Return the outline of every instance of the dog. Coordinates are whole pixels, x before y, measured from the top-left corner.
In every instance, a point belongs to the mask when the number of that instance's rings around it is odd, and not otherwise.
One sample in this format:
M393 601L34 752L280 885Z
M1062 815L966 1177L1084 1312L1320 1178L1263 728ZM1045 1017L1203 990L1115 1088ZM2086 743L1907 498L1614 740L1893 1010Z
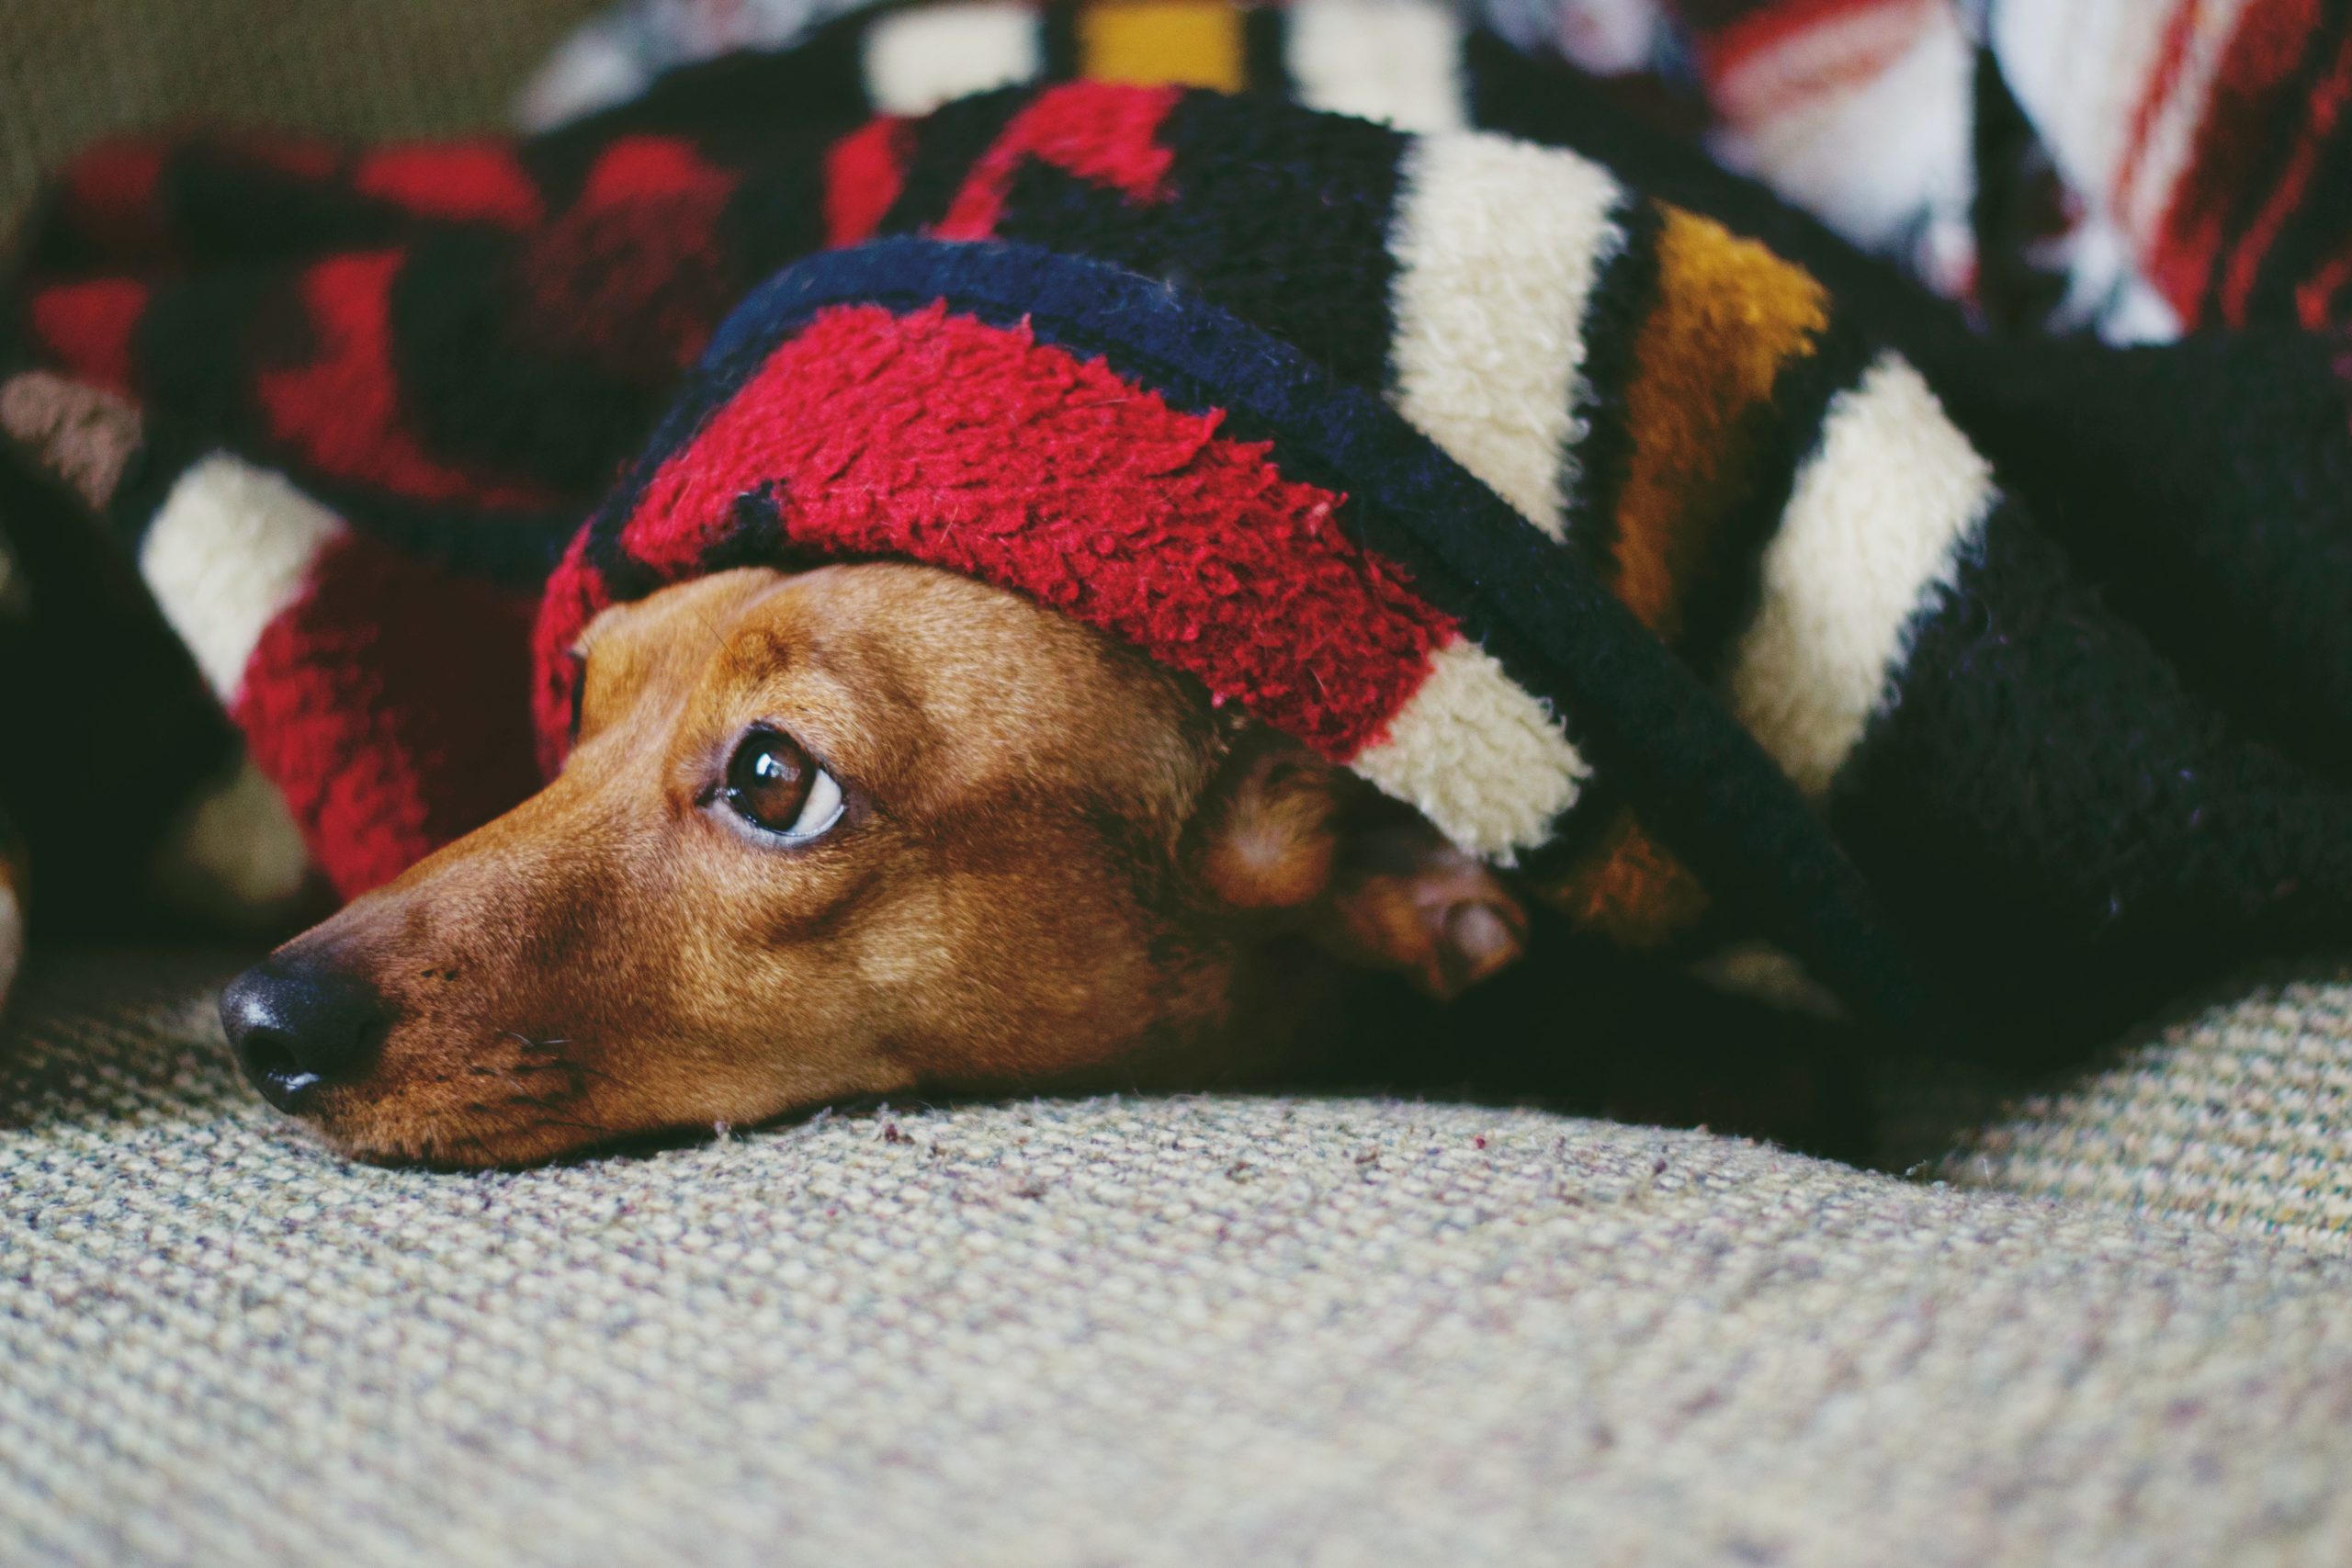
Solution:
M290 942L226 988L220 1015L244 1071L266 1098L355 1157L465 1167L528 1163L638 1133L762 1122L844 1098L1030 1088L1196 1085L1275 1073L1313 1045L1348 969L1385 969L1443 998L1503 971L1527 947L1528 908L1502 875L1297 743L1213 708L1204 690L1093 630L1005 591L926 567L882 562L720 572L606 611L588 627L580 737L566 768L544 791Z
M2202 625L2110 615L1912 363L1835 311L1821 280L1707 217L1633 193L1580 154L1462 132L1412 137L1257 98L1071 85L949 106L914 132L888 118L825 145L826 246L741 299L620 487L549 550L535 633L483 582L454 611L369 535L237 453L162 444L111 513L202 680L270 758L200 801L261 800L353 903L229 987L223 1022L263 1095L356 1156L453 1165L520 1164L641 1133L768 1119L844 1097L1262 1077L1314 1052L1352 966L1452 998L1511 967L1543 909L1620 955L1852 1019L1920 1050L2043 1058L2140 1015L2197 964L2340 928L2352 903L2352 796L2256 739L2275 714L2211 710L2188 676ZM196 780L201 759L75 691L84 743L17 769L0 799L62 801L99 845L125 845L171 815L139 761ZM475 702L520 716L555 782L489 827L448 839L526 790L528 745L478 749L393 725ZM383 380L331 326L352 299L300 297L325 376ZM424 793L377 788L399 773L504 782L428 831ZM367 655L386 603L402 611L401 700L379 702ZM383 405L357 400L404 485L442 483ZM2228 560L2240 589L2297 549L2324 563L2326 521ZM289 441L315 435L272 359L265 365Z

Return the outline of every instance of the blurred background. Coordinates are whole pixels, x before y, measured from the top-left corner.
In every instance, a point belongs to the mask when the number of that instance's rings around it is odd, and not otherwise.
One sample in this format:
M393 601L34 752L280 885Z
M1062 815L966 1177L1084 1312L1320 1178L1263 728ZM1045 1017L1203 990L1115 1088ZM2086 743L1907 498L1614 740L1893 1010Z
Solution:
M222 118L366 138L437 133L500 121L521 84L567 30L604 6L596 0L0 0L0 230L20 218L44 173L95 138L135 129Z

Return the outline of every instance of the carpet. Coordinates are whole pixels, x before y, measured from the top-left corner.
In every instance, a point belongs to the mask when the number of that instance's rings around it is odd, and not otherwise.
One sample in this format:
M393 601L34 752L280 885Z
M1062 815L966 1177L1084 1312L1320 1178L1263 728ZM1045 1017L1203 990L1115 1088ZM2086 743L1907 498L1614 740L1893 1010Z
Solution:
M865 1560L1029 1563L1571 1560L1587 1563L2339 1563L2351 1556L2352 1264L2177 1220L1902 1181L1726 1138L1379 1098L1120 1098L859 1111L664 1151L514 1174L453 1177L343 1165L265 1110L235 1078L209 1013L228 957L91 954L40 964L0 1057L0 1556L12 1562L713 1563Z

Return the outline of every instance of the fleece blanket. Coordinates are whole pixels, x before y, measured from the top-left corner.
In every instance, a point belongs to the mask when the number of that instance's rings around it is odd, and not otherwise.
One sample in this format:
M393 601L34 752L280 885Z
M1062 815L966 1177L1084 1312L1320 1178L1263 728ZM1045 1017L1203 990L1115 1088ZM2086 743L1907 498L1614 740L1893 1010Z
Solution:
M2164 341L2196 328L2292 319L2311 327L2341 320L2352 277L2352 134L2342 115L2352 84L2352 19L2335 6L2277 0L1492 0L1495 25L1525 44L1554 49L1679 111L1724 162L1763 178L1861 244L1894 254L1996 326L2094 329L2112 342Z
M2352 18L2301 0L1471 0L1459 7L1388 7L1375 25L1421 35L1409 53L1367 39L1352 0L1294 0L1249 14L1261 39L1250 70L1283 74L1306 101L1343 109L1366 79L1352 67L1376 48L1387 71L1418 73L1419 90L1383 89L1390 116L1447 111L1447 66L1481 28L1530 54L1568 61L1609 83L1613 96L1774 190L1998 329L2096 332L2112 342L2167 341L2198 327L2292 318L2312 327L2339 319L2352 286L2352 139L2342 120L2352 75ZM859 0L626 0L569 39L527 87L519 107L525 123L543 129L634 96L666 70L732 51L794 46ZM1074 11L1041 7L1033 28L999 28L998 62L1012 73L1036 69L1007 52L1072 52L1083 43ZM899 41L927 24L902 17L880 39L882 86L922 85L895 62L920 55ZM1004 15L1004 6L960 6L966 17Z
M101 150L74 168L22 247L0 416L18 448L0 504L23 593L9 626L8 732L44 738L0 760L0 793L35 851L41 919L105 918L159 876L186 901L276 908L316 876L347 897L518 798L563 751L577 628L599 608L718 565L882 555L933 560L1035 595L1126 638L1416 807L1599 937L1804 1003L1845 1007L1899 1039L1996 1052L2081 1040L2246 950L2338 935L2352 914L2352 536L2345 513L2352 446L2338 340L2286 328L2138 350L1988 341L1902 274L1613 107L1584 80L1472 31L1433 85L1420 48L1324 56L1256 14L1110 6L1111 18L855 16L796 49L679 73L628 105L526 142L358 151L251 136ZM1146 85L1000 88L917 114L869 115L1009 69L1129 77L1143 36L1151 57L1229 87L1370 82L1419 132L1251 95ZM1417 9L1363 0L1349 42L1395 40Z

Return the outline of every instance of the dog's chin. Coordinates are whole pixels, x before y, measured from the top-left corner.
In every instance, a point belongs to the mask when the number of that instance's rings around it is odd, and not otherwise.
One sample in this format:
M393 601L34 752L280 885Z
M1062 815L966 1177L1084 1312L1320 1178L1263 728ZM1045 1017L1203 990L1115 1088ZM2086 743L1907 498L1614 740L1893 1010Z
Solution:
M600 1093L548 1106L514 1101L452 1103L446 1079L418 1083L376 1081L327 1088L292 1117L335 1155L368 1164L451 1171L513 1169L605 1156L638 1156L708 1142L729 1130L786 1120L860 1094L766 1104L759 1095L737 1095L735 1105L611 1103L626 1097Z
M490 1116L404 1105L401 1094L363 1094L338 1089L295 1118L336 1155L368 1164L454 1171L514 1168L544 1164L619 1146L657 1134L658 1129L617 1128L582 1122Z

